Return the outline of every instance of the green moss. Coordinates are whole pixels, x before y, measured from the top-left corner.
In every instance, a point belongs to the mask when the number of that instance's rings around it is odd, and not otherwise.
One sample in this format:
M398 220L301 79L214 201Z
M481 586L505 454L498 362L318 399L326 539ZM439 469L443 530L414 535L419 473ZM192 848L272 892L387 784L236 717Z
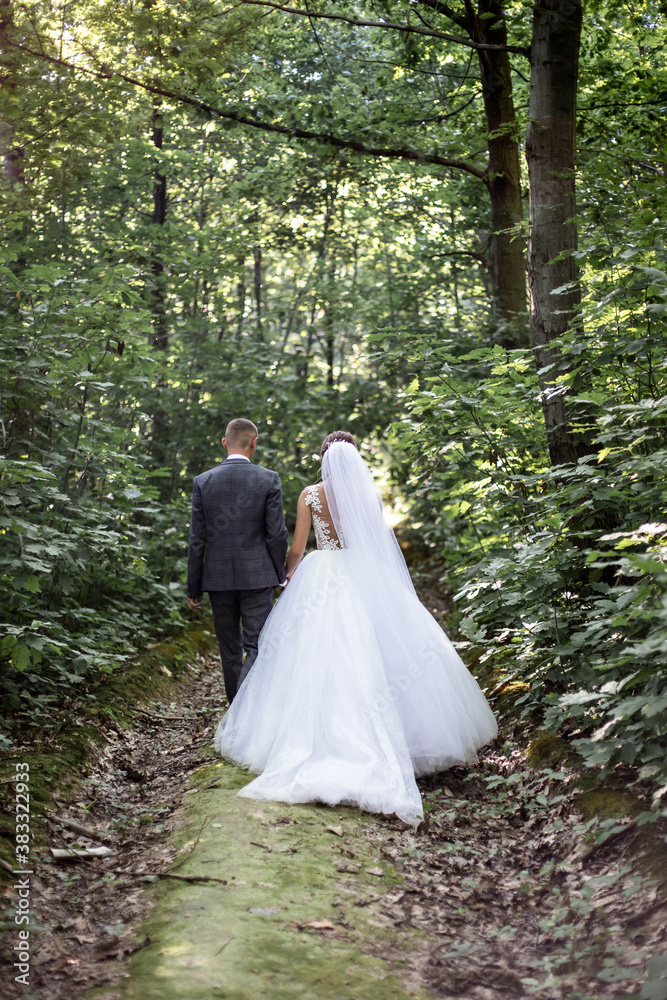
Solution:
M156 904L136 935L151 940L130 959L129 978L113 988L125 1000L210 1000L219 996L231 1000L295 1000L332 1000L355 997L359 1000L425 1000L424 993L408 993L399 978L401 952L412 946L419 931L379 925L370 905L358 905L401 883L401 877L381 852L375 830L377 818L343 806L334 810L311 804L297 806L239 798L236 793L252 779L252 775L219 759L193 777L198 791L186 799L186 821L175 839L186 860L178 869L178 875L210 875L227 883L185 883L166 880L148 888ZM350 848L358 872L338 872L338 863L350 861ZM326 829L331 824L343 827L343 838ZM308 926L312 921L329 923L329 929ZM368 940L373 941L373 956L363 950ZM367 872L368 868L383 870L381 876Z
M178 682L184 678L196 654L215 648L215 638L211 622L205 621L180 635L167 640L141 652L114 675L105 675L83 695L73 708L63 710L61 723L55 735L50 737L36 728L34 734L27 732L24 737L29 749L19 755L13 749L0 756L0 781L10 778L15 774L15 763L19 760L30 765L29 782L32 811L31 828L35 837L33 848L38 849L44 845L45 827L45 812L54 808L53 796L66 797L72 793L85 776L88 762L95 750L105 740L100 728L101 721L111 718L117 725L130 726L133 722L132 709L139 704L164 699ZM0 810L0 828L13 832L14 820L11 801L7 800ZM13 846L12 838L0 837L0 857L11 863ZM6 794L11 796L11 785L4 785Z
M502 688L495 700L495 706L501 715L508 714L514 709L517 699L530 690L530 685L521 681L512 681Z
M582 762L580 757L567 741L552 734L537 733L529 745L526 758L529 765L535 767L548 767L555 768L561 766L573 767L580 766Z
M176 638L172 637L143 651L122 671L109 676L99 684L95 691L100 711L123 724L127 724L129 717L125 709L149 700L159 700L171 690L174 684L184 676L197 653L206 652L214 648L216 644L212 621L204 621Z
M641 807L637 799L630 792L601 788L582 793L575 801L575 807L581 814L584 820L588 821L595 817L601 820L621 818L634 815Z
M575 783L575 787L583 792L598 788L600 784L600 771L593 769L587 769L578 775Z

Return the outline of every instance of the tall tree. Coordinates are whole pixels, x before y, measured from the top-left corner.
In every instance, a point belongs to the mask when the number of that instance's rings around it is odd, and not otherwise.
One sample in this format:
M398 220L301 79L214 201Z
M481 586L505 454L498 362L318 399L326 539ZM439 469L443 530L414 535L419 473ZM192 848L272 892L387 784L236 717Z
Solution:
M420 4L444 15L467 33L471 40L489 47L476 48L485 113L487 135L488 167L485 181L489 194L491 214L490 272L495 301L501 316L510 321L519 317L526 311L526 265L524 240L517 232L523 219L518 129L513 94L512 71L509 55L505 5L503 0L479 0L477 9L467 0L462 11L458 12L439 0L420 0Z
M156 163L154 168L152 193L153 197L152 229L153 254L151 263L152 285L150 292L150 305L153 322L153 344L163 350L167 350L169 337L166 303L166 281L164 255L164 228L167 217L167 178L160 158L162 154L164 142L164 130L163 115L160 101L156 99L153 101L152 124L152 142L155 148Z
M581 0L539 0L534 9L529 116L526 150L530 184L530 233L528 245L528 266L530 297L531 334L542 395L542 404L550 456L553 464L574 462L578 454L569 427L564 389L559 380L565 369L557 342L575 318L580 299L575 252L577 248L575 185L575 133L578 69L582 19Z
M19 57L14 37L14 21L13 0L0 0L0 92L6 106L10 100L16 87L16 64ZM11 125L4 114L0 127L0 153L3 157L5 173L11 182L24 184L23 169L24 150L14 142Z

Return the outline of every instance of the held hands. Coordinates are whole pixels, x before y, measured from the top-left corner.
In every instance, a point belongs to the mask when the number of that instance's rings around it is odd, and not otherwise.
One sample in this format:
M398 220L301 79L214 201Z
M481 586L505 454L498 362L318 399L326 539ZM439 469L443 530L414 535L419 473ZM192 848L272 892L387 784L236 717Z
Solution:
M195 599L188 597L188 606L190 611L201 610L202 606L202 596Z

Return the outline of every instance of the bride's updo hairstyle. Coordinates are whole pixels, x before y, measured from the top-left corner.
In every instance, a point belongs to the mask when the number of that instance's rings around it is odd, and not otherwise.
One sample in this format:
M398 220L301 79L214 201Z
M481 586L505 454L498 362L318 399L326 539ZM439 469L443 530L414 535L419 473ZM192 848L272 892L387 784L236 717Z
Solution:
M355 439L349 432L343 431L334 431L325 438L322 444L321 453L322 458L330 446L330 445L336 442L344 442L352 444L355 448L357 447Z

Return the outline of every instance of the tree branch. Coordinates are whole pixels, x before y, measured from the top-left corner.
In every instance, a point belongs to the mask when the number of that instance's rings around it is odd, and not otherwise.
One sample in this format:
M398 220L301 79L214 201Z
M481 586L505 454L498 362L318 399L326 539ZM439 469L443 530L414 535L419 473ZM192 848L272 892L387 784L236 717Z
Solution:
M2 41L24 53L52 64L99 79L110 80L115 78L145 91L204 111L213 117L231 121L262 131L298 139L311 141L380 158L398 159L449 167L466 172L486 182L487 171L469 162L407 148L396 149L372 146L353 140L318 132L263 121L240 114L234 111L217 108L205 102L132 77L103 65L100 70L85 68L39 51L32 50L5 37Z
M467 25L466 18L462 15L452 10L452 8L441 0L419 0L420 4L428 7L437 13L442 14L465 30L467 30Z
M448 250L446 249L434 254L429 255L430 259L435 259L462 256L471 257L477 260L487 268L489 267L489 258L482 253L469 250Z
M267 7L290 14L312 18L341 21L358 27L374 27L400 31L406 33L415 33L448 41L478 50L489 50L513 52L529 58L529 51L526 47L477 42L471 39L423 27L411 26L385 21L370 21L353 18L345 15L322 12L315 12L286 6L267 0L240 0L239 6L252 5Z

